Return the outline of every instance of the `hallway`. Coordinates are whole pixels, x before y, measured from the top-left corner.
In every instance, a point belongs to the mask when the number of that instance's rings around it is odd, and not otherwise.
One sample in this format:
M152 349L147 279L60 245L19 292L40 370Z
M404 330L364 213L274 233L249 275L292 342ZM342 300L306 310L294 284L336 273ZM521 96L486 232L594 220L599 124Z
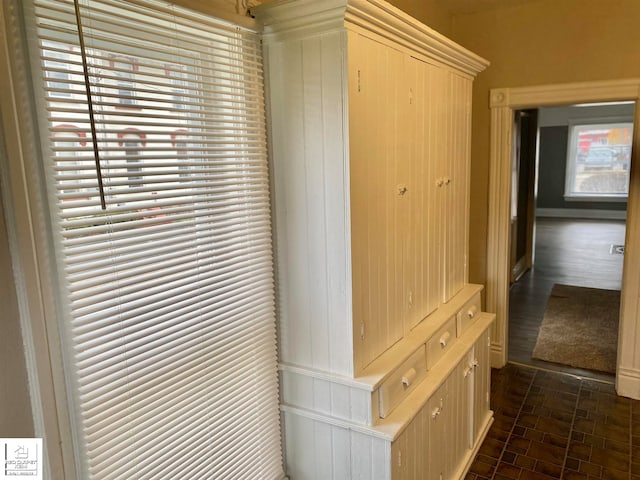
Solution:
M621 289L623 255L610 253L612 245L624 245L625 222L621 220L596 220L549 218L538 218L536 222L536 236L534 268L523 276L510 290L509 349L509 361L573 374L613 382L615 377L608 374L577 369L533 359L531 357L551 289L555 283L596 288L617 290Z

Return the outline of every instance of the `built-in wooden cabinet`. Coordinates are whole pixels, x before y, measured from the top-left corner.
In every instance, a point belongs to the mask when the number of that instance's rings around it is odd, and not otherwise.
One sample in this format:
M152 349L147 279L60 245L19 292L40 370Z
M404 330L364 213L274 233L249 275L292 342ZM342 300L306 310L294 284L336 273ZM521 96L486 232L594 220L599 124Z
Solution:
M483 377L473 365L476 343L493 319L480 308L481 286L468 284L470 121L472 79L488 63L381 0L274 0L253 10L263 24L273 189L278 296L279 344L287 465L291 478L296 479L393 478L433 478L429 472L442 471L445 479L459 471L460 458L448 455L450 441L471 451L477 435L470 430L484 431L491 418L487 403L477 401L487 391L488 361L482 360ZM403 455L413 466L392 459L411 435L420 437L427 456ZM428 437L441 434L445 429L448 436L444 445ZM430 417L437 402L443 414ZM463 426L457 412L465 411Z
M463 357L441 385L430 394L429 399L403 431L391 444L391 479L414 480L432 480L462 478L476 453L480 441L490 422L490 412L487 399L488 387L489 338L487 329L480 334L473 347Z

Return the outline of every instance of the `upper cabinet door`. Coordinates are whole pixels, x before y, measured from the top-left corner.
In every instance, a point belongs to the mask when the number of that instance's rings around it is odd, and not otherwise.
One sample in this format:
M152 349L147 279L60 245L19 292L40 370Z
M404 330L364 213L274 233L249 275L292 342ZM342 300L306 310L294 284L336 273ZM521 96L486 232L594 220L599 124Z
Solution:
M404 78L405 54L369 38L350 32L348 36L349 118L349 136L351 200L353 313L356 371L363 368L403 336L406 300L404 291L403 254L410 213L407 160L409 145L401 122L406 110L407 95Z
M406 295L408 299L407 325L410 330L430 314L437 309L440 300L441 270L440 242L439 211L436 196L436 187L433 179L436 174L438 157L432 146L434 131L437 127L433 112L437 103L437 97L432 86L440 68L412 57L408 57L405 76L408 83L409 104L408 113L405 117L409 145L411 217L407 231L407 248L404 255Z
M446 216L444 223L443 250L444 259L443 272L443 302L448 302L467 283L469 203L469 184L471 121L471 79L452 73L447 73L446 108L443 117L445 130L442 135L446 140L445 146L443 180L442 188L443 194L443 212Z

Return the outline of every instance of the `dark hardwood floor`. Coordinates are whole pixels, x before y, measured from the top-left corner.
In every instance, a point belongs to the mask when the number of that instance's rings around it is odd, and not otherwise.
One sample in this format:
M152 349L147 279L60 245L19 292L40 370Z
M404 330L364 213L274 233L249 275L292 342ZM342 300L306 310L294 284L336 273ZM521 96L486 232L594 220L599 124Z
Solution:
M613 385L597 381L510 364L504 368L492 372L491 405L495 420L464 480L640 480L640 401L617 396Z
M605 373L582 370L546 362L531 358L550 292L555 283L596 288L621 290L623 255L610 253L611 245L624 245L625 229L625 221L546 218L537 218L536 223L536 238L534 260L534 267L512 286L510 292L509 345L509 361L609 382L614 382L614 377Z

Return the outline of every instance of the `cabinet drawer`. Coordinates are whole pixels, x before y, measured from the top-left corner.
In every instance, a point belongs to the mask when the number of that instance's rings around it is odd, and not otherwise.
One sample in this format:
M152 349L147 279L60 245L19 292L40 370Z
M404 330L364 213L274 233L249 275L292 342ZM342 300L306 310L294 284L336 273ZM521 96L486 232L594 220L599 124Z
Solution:
M471 298L457 314L457 336L460 337L466 328L473 324L481 312L481 298L480 291Z
M449 350L456 340L456 316L452 316L445 324L427 342L426 347L427 369L431 369L445 353Z
M408 394L424 377L426 373L425 346L421 345L415 352L392 373L382 384L379 388L379 414L380 418L385 418Z

